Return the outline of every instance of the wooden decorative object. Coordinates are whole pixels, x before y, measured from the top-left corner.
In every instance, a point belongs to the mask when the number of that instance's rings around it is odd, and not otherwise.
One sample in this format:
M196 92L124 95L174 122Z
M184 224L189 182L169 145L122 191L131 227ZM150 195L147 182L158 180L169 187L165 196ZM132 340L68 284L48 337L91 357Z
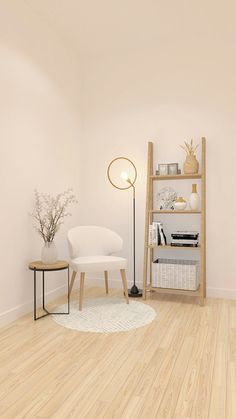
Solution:
M198 173L199 167L199 163L196 158L196 156L192 155L187 155L184 164L183 169L185 174L191 174Z
M194 174L198 173L199 169L199 162L197 161L195 153L198 146L199 145L193 146L193 140L191 140L190 144L186 142L184 146L181 146L181 148L183 148L187 155L184 164L183 169L185 174Z

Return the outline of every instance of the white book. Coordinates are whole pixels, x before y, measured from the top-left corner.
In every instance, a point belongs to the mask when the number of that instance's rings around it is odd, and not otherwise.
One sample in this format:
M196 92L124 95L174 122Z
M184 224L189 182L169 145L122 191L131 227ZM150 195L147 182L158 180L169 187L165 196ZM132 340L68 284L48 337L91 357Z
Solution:
M159 227L158 222L153 222L152 224L155 231L154 235L155 239L155 244L158 245L158 241Z
M149 237L148 241L149 245L153 245L153 225L149 225Z
M159 231L161 239L161 245L165 246L166 242L165 244L165 240L162 228L159 228Z
M158 243L158 227L157 223L153 222L152 224L153 228L152 230L153 236L153 245L157 245Z

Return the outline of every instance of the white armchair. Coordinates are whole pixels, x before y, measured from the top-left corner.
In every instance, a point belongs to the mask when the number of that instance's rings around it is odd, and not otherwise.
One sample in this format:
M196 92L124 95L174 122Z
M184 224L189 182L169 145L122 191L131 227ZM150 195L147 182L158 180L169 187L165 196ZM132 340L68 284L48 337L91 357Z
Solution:
M123 246L123 241L120 236L111 230L103 227L95 226L78 226L69 230L68 235L68 240L70 259L70 265L73 270L70 284L69 293L71 293L77 273L80 274L79 310L82 310L82 306L83 298L85 273L104 271L106 293L108 294L108 271L115 270L120 270L123 286L124 293L127 304L129 304L126 275L126 268L127 262L125 258L114 256L112 254L121 250Z

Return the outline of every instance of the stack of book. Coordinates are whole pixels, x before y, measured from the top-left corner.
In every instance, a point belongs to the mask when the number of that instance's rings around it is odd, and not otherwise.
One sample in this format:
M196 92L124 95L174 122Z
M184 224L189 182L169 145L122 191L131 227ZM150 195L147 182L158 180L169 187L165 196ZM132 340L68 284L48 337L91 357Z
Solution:
M197 247L198 245L199 233L195 231L176 231L171 234L171 246L188 247Z
M149 226L149 245L160 245L164 246L167 244L166 237L164 232L162 223L160 222L154 222L150 225Z

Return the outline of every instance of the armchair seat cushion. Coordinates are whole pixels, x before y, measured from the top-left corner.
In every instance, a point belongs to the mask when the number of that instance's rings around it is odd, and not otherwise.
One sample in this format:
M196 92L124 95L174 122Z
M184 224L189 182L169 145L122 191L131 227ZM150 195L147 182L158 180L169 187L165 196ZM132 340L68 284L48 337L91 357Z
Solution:
M84 256L75 258L70 261L70 264L73 270L77 272L85 272L110 271L115 270L126 269L127 265L127 262L125 258L118 257L114 256L104 256L100 255L102 256Z

